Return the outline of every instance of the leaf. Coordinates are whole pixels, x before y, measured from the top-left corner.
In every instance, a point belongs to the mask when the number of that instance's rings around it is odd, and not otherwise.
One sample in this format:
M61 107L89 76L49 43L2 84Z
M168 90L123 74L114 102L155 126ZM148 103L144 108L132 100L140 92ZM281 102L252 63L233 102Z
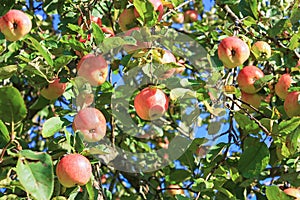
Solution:
M291 198L287 195L281 190L280 190L278 186L267 186L266 189L266 195L268 200L291 200Z
M273 79L273 75L267 75L259 79L254 82L254 87L257 89L261 88L265 85L271 80Z
M294 34L290 40L290 42L289 46L288 46L290 50L294 50L300 46L300 33L296 34Z
M30 42L28 41L26 41L28 45L32 45L41 55L49 65L53 67L53 60L52 60L50 52L48 52L48 50L43 46L34 38L29 36L30 37L27 37Z
M43 124L42 131L42 136L45 138L53 136L53 135L63 128L64 121L62 121L60 117L52 117L52 118L45 120L47 121Z
M62 56L61 56L54 60L54 64L55 68L59 68L64 66L68 64L72 61L74 57L70 55L64 55Z
M124 45L128 44L133 45L137 43L133 37L123 37L125 38L117 37L112 37L110 38L106 38L102 41L104 42L100 44L99 47L101 50L101 51L105 53L111 50L116 48L121 47Z
M250 138L250 140L248 138L245 142L246 149L244 151L241 156L238 164L238 168L242 175L246 178L253 178L258 176L265 168L269 162L270 158L270 156L268 148L265 143L261 142L257 139ZM252 141L251 144L248 141Z
M268 33L271 37L275 37L277 34L282 33L283 28L285 27L285 23L287 22L287 19L280 19L273 27L268 30Z
M39 153L29 150L23 150L19 152L19 157L16 168L17 175L20 182L28 193L29 193L35 198L39 200L49 200L53 192L54 185L53 164L50 155L43 153Z
M0 70L0 79L5 79L9 78L16 73L16 72L18 68L18 66L16 65L7 65L9 66L1 67Z
M95 39L95 42L97 46L101 44L103 41L105 37L105 35L99 26L99 25L93 22L91 25L92 25L93 34Z
M173 100L177 100L177 99L185 97L186 98L190 97L194 97L195 99L196 95L196 92L192 90L184 88L175 88L171 90L170 93L170 99Z
M8 130L6 126L3 122L4 121L0 120L0 148L2 148L8 143L10 139L10 135Z
M280 133L288 134L295 130L300 124L300 117L294 117L294 118L284 121L283 121L279 123L279 127L278 128Z
M182 182L190 177L191 177L192 174L189 171L181 169L176 169L174 172L170 173L170 181L181 182Z
M25 118L27 114L27 110L23 99L20 92L15 88L11 86L6 86L1 88L0 89L0 120L3 120L3 122L7 122L9 123L14 122L16 123L20 121Z

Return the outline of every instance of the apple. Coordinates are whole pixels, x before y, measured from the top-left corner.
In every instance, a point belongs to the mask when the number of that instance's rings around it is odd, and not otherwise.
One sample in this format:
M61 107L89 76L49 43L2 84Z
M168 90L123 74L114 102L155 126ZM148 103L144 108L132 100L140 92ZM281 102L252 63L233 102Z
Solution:
M184 194L184 192L179 185L175 184L172 184L168 186L167 192L169 195L174 196L178 194Z
M176 63L176 59L174 55L168 50L162 50L162 54L163 54L161 58L158 59L159 63L165 65L163 64ZM176 68L172 68L167 70L158 78L162 79L166 79L169 78L176 72Z
M218 56L219 58L223 63L226 68L233 68L241 65L248 59L250 55L250 51L248 46L244 41L237 37L233 36L225 38L221 41L218 47Z
M120 14L119 19L119 25L121 30L124 31L129 30L129 29L137 26L138 25L135 14L134 13L134 9L132 8L127 8L129 9L124 9L122 13Z
M285 73L287 74L283 74L278 80L278 81L275 86L275 91L276 95L280 97L281 99L285 99L288 93L288 90L291 85L292 81L292 79L290 75L291 74Z
M67 83L61 83L59 78L54 78L49 84L49 85L41 90L41 95L47 99L49 100L53 100L58 98L59 97L64 93L67 85Z
M136 41L136 45L124 45L124 48L126 52L131 53L132 53L137 50L146 49L151 48L152 42L142 41L141 42L138 38L134 38L138 41ZM133 31L141 31L141 28L137 27L133 27L135 28L132 28L124 33L124 36L133 36Z
M262 98L260 95L255 93L256 94L249 94L242 91L241 94L241 100L253 106L254 108L258 109L260 106ZM252 110L251 107L248 106L244 104L242 104L242 108L243 107L249 110Z
M0 18L0 28L1 32L5 35L6 40L12 41L16 41L20 39L30 32L31 28L32 28L32 24L31 20L28 15L23 12L19 10L14 10L14 9L9 11L4 15Z
M145 120L154 120L159 118L164 115L168 108L169 99L168 98L164 93L163 91L157 88L153 87L149 87L145 88L137 94L135 98L134 99L134 105L137 115L141 118Z
M93 94L84 92L80 92L76 97L76 106L82 109L91 105L94 101L94 96Z
M84 141L89 142L97 142L103 138L105 136L106 132L106 120L102 112L95 108L90 107L86 107L86 108L81 109L74 118L73 125L74 132L75 131L81 131L84 137Z
M58 163L56 169L56 174L60 183L64 186L68 188L70 187L74 187L75 185L79 185L81 186L87 184L90 179L92 175L92 168L90 163L88 159L85 157L79 154L71 154L64 156Z
M104 33L109 35L109 37L111 37L115 36L115 34L112 28L110 27L102 26L101 29L103 32Z
M264 74L262 70L255 66L251 66L251 65L249 66L245 66L239 73L237 79L238 85L240 89L244 92L251 94L257 93L261 88L255 88L254 84L256 80L257 80L264 77Z
M85 78L92 86L98 86L104 83L107 77L108 73L108 65L106 61L101 55L87 54L88 55L83 56L79 62L77 66L77 71L78 76Z
M196 22L198 19L198 12L195 10L186 10L184 13L184 21L185 23L189 23Z
M296 188L288 188L283 191L288 195L293 197L297 199L294 200L300 200L300 189Z
M154 7L154 11L158 12L158 20L159 22L162 18L164 11L163 4L161 0L148 0L153 6ZM134 14L136 18L140 17L140 14L136 11L138 10L134 9Z
M172 16L172 18L173 22L178 23L183 23L184 21L184 14L182 13L178 13Z
M300 111L299 96L300 92L296 91L292 92L289 92L285 99L284 104L284 109L287 115L291 118L295 116L300 116Z
M251 51L255 57L258 61L262 61L266 60L271 57L271 48L269 44L267 42L263 41L258 41L256 42L255 42L251 48Z

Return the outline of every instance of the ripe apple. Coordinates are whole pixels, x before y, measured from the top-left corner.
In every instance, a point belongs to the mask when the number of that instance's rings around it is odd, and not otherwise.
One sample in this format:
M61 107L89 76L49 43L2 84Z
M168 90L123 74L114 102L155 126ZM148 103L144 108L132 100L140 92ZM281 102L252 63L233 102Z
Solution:
M164 11L163 4L161 0L148 0L153 6L154 7L154 11L158 12L158 20L159 22L162 18ZM140 14L136 11L138 10L134 9L134 14L136 18L140 17Z
M6 40L12 41L16 41L20 39L24 36L29 33L32 27L32 23L31 20L28 15L23 12L19 10L10 10L4 15L0 18L0 28L1 32L5 35Z
M296 188L288 188L283 191L288 195L293 197L297 199L294 200L300 200L300 189Z
M164 93L163 91L157 88L153 87L147 87L142 90L139 94L137 94L134 100L134 105L137 115L141 118L145 120L154 120L159 118L164 115L168 108L169 99L168 98Z
M167 193L172 196L174 196L178 194L184 194L184 192L179 185L175 184L172 184L167 187L170 189L167 189Z
M281 99L285 99L288 93L288 90L291 85L292 81L292 79L290 75L291 74L283 74L278 80L278 81L275 86L275 91L276 95L280 97Z
M251 48L251 51L255 57L258 61L262 61L266 60L271 57L271 48L269 44L267 42L263 41L258 41L256 42L255 42Z
M41 90L41 95L47 99L49 100L53 100L56 99L62 95L65 91L67 84L68 83L60 83L60 79L59 78L55 78L49 85Z
M258 94L254 93L256 94L249 94L242 91L241 94L241 100L251 105L255 108L258 109L261 103L262 97ZM253 110L250 107L244 104L242 104L242 108L243 107L249 110Z
M82 132L84 137L84 141L89 142L96 142L100 140L105 136L106 132L106 120L102 112L95 108L90 107L86 107L86 108L81 109L74 118L73 125L74 132L78 130Z
M120 14L119 19L119 25L122 31L124 31L129 30L129 29L137 26L138 25L135 14L134 13L134 9L132 8L128 8L130 9L124 9L122 13Z
M178 13L172 16L172 18L173 22L178 23L183 23L184 21L184 14L182 13Z
M189 23L196 22L198 19L198 12L195 10L186 10L184 13L184 21L185 23Z
M137 50L146 49L151 48L152 42L142 41L141 42L138 38L134 38L138 41L136 41L136 45L124 45L124 48L126 52L131 53L132 53ZM133 31L141 31L141 28L137 27L133 27L135 28L132 28L124 33L124 36L133 36Z
M176 59L174 55L168 50L162 50L162 54L163 54L161 58L159 58L159 63L164 65L165 64L172 63L176 63ZM169 78L176 72L176 68L172 68L167 70L158 78L162 79L166 79Z
M293 92L289 92L284 102L284 109L287 115L291 118L295 116L300 116L300 111L299 96L300 92L299 91L295 91Z
M262 70L255 66L245 66L239 73L237 79L238 85L241 90L249 94L253 94L259 91L262 88L255 88L254 84L256 80L260 79L260 78L264 77L264 74Z
M90 163L88 159L85 157L79 154L71 154L64 156L58 163L58 164L56 168L56 174L60 183L64 186L68 188L70 187L74 187L75 185L79 185L81 186L86 184L90 179L92 175L92 168Z
M233 68L237 66L241 65L248 59L250 55L250 51L248 46L244 41L237 37L233 36L225 38L221 41L218 47L218 56L219 58L223 63L226 68Z
M84 56L83 56L79 62L77 66L78 77L79 76L80 76L84 78L93 86L98 86L104 83L107 77L108 73L108 65L106 61L101 55L88 54Z

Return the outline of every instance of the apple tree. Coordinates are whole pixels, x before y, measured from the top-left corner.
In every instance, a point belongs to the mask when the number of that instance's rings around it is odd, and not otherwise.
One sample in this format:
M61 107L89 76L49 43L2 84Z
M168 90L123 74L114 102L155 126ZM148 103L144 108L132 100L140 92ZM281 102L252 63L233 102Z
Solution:
M0 13L0 200L13 199L59 200L68 199L180 199L260 199L279 200L300 199L300 89L298 82L300 75L300 2L296 0L211 1L179 0L54 0L2 0Z

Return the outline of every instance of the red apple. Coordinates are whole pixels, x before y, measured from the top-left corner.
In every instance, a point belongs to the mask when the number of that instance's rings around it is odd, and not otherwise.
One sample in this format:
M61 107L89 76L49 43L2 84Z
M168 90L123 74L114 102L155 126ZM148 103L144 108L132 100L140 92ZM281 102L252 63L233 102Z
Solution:
M253 106L253 107L258 109L260 106L262 98L259 94L249 94L242 91L241 94L241 100ZM253 110L250 107L244 104L242 104L242 108L243 107L249 110Z
M6 40L12 41L16 41L20 39L24 36L29 33L32 27L32 23L31 20L28 15L23 12L19 10L10 10L4 15L0 18L0 28L1 32L5 35Z
M276 95L280 97L281 99L285 99L288 93L288 90L291 85L292 81L292 79L290 75L291 74L283 74L278 80L278 81L275 86L275 91Z
M102 25L101 30L104 32L102 33L109 34L109 37L111 37L115 36L115 34L111 27L107 27L103 26Z
M88 159L85 157L79 154L69 154L64 157L59 161L57 166L56 169L56 174L60 183L64 186L68 188L70 187L74 187L75 185L79 185L81 186L87 184L90 179L92 175L92 168L90 163Z
M184 14L182 13L178 13L172 16L172 18L173 22L178 23L183 23L184 21Z
M271 49L270 45L266 42L262 41L258 41L256 42L255 42L251 48L251 51L255 57L258 61L262 61L266 60L271 57Z
M163 55L162 56L159 60L160 65L161 64L176 63L176 59L174 55L168 50L162 50ZM162 79L166 79L169 78L176 72L176 68L172 68L167 70L158 78Z
M124 9L122 13L120 14L119 19L119 25L122 31L124 31L129 30L129 29L137 26L137 22L136 17L134 13L134 9L132 8L128 8L130 9Z
M198 12L195 10L188 10L184 12L184 22L189 23L196 22L198 19Z
M300 111L299 96L300 92L296 91L288 93L284 102L284 109L287 115L291 118L295 116L300 116Z
M101 55L88 54L84 56L83 56L79 62L77 66L78 76L85 78L92 86L98 86L104 83L107 77L108 73L108 65L106 61Z
M148 0L153 6L154 7L154 11L158 12L158 20L159 22L162 18L164 11L163 4L161 0ZM134 14L136 18L140 17L140 14L136 11L138 10L134 9Z
M96 142L100 140L105 136L106 132L106 120L102 112L95 108L89 107L80 110L76 116L74 117L73 126L74 131L78 131L77 130L81 131L84 137L84 141L89 142Z
M150 42L142 41L138 41L140 40L136 39L137 41L136 40L136 45L124 45L125 52L126 50L128 53L132 53L137 50L146 49L151 48L152 43ZM141 31L141 28L137 27L135 27L125 32L124 36L132 36L134 30L135 31Z
M56 99L62 95L65 91L67 84L68 83L60 83L60 79L59 78L55 78L49 85L41 90L41 95L47 99L52 100Z
M250 55L250 51L248 46L244 41L237 37L233 36L225 38L221 41L218 47L218 56L219 58L223 63L226 68L233 68L241 65L248 59Z
M239 73L237 79L238 85L241 90L249 94L253 94L259 91L262 88L255 88L254 85L255 81L263 77L264 77L264 73L258 67L254 66L245 66Z
M184 194L184 190L182 189L181 188L179 185L175 184L172 184L168 186L167 193L172 196L174 196L178 194Z
M286 193L286 194L295 198L295 200L300 200L300 189L296 188L288 188L283 191Z
M164 115L168 108L169 99L168 98L164 93L163 91L157 88L153 87L147 87L142 90L139 94L137 94L134 100L134 105L137 115L141 118L145 120L154 120L159 118Z

